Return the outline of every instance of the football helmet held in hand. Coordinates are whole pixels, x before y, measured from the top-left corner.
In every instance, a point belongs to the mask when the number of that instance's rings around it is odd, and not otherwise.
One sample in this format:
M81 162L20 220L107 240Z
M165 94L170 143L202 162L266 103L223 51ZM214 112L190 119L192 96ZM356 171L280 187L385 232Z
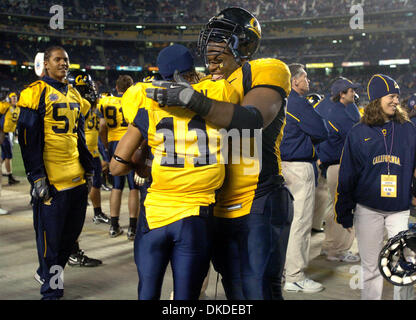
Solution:
M394 285L399 286L411 285L416 283L416 228L411 228L411 229L398 233L397 235L389 239L381 251L379 257L379 268L380 272L385 279Z
M80 71L71 71L67 77L68 82L80 93L82 97L89 101L92 104L94 104L98 98L98 93L94 83L90 75L87 73Z

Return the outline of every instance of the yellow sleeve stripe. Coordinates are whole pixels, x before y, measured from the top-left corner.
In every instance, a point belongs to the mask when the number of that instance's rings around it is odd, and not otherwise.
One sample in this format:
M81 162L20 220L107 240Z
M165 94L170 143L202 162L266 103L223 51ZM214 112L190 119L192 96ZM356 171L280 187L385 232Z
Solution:
M300 119L299 119L290 113L288 112L286 113L289 115L299 122L300 122Z
M44 254L44 258L46 258L47 248L46 233L46 231L44 231L44 243L45 247Z
M334 204L333 208L334 216L334 221L337 222L337 219L338 215L336 209L336 203L337 205L339 195L338 190L339 178L339 174L338 175L337 182L335 192ZM340 164L342 161L344 149L342 149L342 151L340 159ZM339 173L339 171L337 172Z
M329 124L333 127L336 132L340 132L339 131L328 119Z
M317 102L317 103L313 105L313 108L316 108L323 100L323 99Z

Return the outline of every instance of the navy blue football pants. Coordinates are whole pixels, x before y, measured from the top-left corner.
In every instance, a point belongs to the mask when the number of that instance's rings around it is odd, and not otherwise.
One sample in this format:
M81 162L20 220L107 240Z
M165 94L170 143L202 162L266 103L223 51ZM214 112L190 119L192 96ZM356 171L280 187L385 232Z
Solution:
M96 188L101 188L102 182L101 173L102 175L102 169L100 157L94 157L93 160L93 167L94 173L93 178L93 182L92 186Z
M214 217L213 254L213 263L216 270L221 274L223 286L228 300L282 300L281 283L291 222L293 218L293 199L287 187L276 187L276 189L261 199L256 200L256 211L242 217L230 219Z
M140 211L139 222L134 245L134 255L139 277L138 292L138 296L139 300L155 300L160 299L162 285L166 269L169 261L171 264L174 282L174 300L198 300L201 288L208 271L211 254L211 246L210 217L193 216L185 218L160 228L156 228L149 231L147 227L144 211Z
M64 292L63 288L59 288L57 279L58 271L54 270L53 266L60 266L63 270L71 253L72 249L82 230L85 218L87 203L88 190L86 184L84 184L71 189L54 193L52 200L44 203L36 199L33 203L34 223L38 256L40 268L37 271L41 278L45 280L40 291L42 295L43 299L57 298L62 297Z

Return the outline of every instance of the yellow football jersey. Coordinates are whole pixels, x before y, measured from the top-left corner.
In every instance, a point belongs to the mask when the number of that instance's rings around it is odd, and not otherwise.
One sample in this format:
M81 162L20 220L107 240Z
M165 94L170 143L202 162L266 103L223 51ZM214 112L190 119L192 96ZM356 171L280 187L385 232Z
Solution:
M7 112L8 108L12 105L9 102L5 101L0 101L0 114L4 115Z
M42 80L33 83L21 92L20 98L17 104L20 108L27 108L37 111L43 121L44 139L43 159L49 181L58 191L72 188L85 183L84 176L84 170L79 160L79 155L77 145L77 126L81 109L82 99L78 91L69 84L67 94L62 93Z
M258 138L243 136L239 143L233 141L229 153L229 159L226 168L226 180L218 195L218 200L214 210L214 216L228 218L240 217L256 210L252 205L254 199L263 196L270 188L269 177L281 174L281 161L279 148L285 123L285 111L282 107L279 113L269 126L258 132ZM284 99L289 95L291 89L290 82L290 71L286 64L276 59L259 59L247 62L241 67L234 71L227 79L238 92L242 101L248 91L256 87L268 87L277 90Z
M10 103L6 102L0 102L0 114L2 114L4 118L3 125L3 131L7 133L10 132L14 132L16 129L16 127L20 112L20 108L17 106L13 107Z
M14 132L16 129L17 123L20 113L20 108L17 106L10 106L10 107L5 115L3 131L7 133L8 132Z
M122 96L107 96L100 99L98 103L99 107L98 108L105 120L108 130L108 142L115 141L119 141L127 130L128 124L124 116L122 107L121 102Z
M122 97L122 108L125 118L128 123L133 123L138 111L140 107L144 107L146 99L146 94L145 89L152 86L152 82L138 82L128 88Z
M99 157L98 143L99 131L99 119L98 112L99 112L96 108L94 109L91 108L91 105L88 100L84 99L83 100L85 107L85 126L84 128L85 132L86 144L89 151L93 157Z
M137 115L133 119L135 125L139 128L151 149L151 153L153 157L152 168L152 183L148 190L145 202L147 221L150 229L161 227L190 216L199 215L200 208L215 203L215 191L219 189L223 183L225 170L220 151L221 147L221 134L220 130L189 109L180 107L160 107L158 103L146 97L145 89L147 85L136 85L136 89L141 91L133 94L134 88L130 92L133 101L127 101L127 95L124 101L129 108L138 109ZM239 99L238 94L228 82L224 80L214 82L209 80L193 85L194 89L202 92L210 98L217 100L238 103ZM142 97L138 103L137 97Z

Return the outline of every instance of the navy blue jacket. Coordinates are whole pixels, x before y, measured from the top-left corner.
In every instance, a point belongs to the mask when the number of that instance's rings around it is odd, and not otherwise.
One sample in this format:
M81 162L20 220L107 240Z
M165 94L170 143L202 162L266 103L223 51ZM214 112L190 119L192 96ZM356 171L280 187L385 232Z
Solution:
M340 160L342 151L346 137L353 125L357 123L357 118L347 111L346 106L340 102L336 103L333 102L328 99L325 112L326 112L327 127L329 131L328 138L327 140L319 144L317 152L319 158L324 165L338 164Z
M411 187L413 172L416 166L416 128L410 121L403 124L394 122L394 137L391 157L389 157L393 133L391 121L380 127L371 127L362 123L358 124L352 128L346 140L341 162L338 181L337 194L335 201L336 220L345 227L351 227L353 223L353 216L352 211L358 203L371 208L386 211L401 211L408 210L411 200ZM390 175L397 175L397 198L381 197L381 175L387 175L388 158L390 158ZM382 130L386 130L386 143L385 145Z
M325 97L325 98L317 103L313 106L315 110L322 118L327 119L328 117L328 115L332 105L335 103L331 101L329 97Z
M304 161L311 162L317 159L314 145L327 139L328 137L328 131L325 125L325 121L321 117L314 109L310 103L303 97L299 95L296 91L292 90L288 99L286 117L286 125L284 129L282 142L280 146L281 158L284 161Z

